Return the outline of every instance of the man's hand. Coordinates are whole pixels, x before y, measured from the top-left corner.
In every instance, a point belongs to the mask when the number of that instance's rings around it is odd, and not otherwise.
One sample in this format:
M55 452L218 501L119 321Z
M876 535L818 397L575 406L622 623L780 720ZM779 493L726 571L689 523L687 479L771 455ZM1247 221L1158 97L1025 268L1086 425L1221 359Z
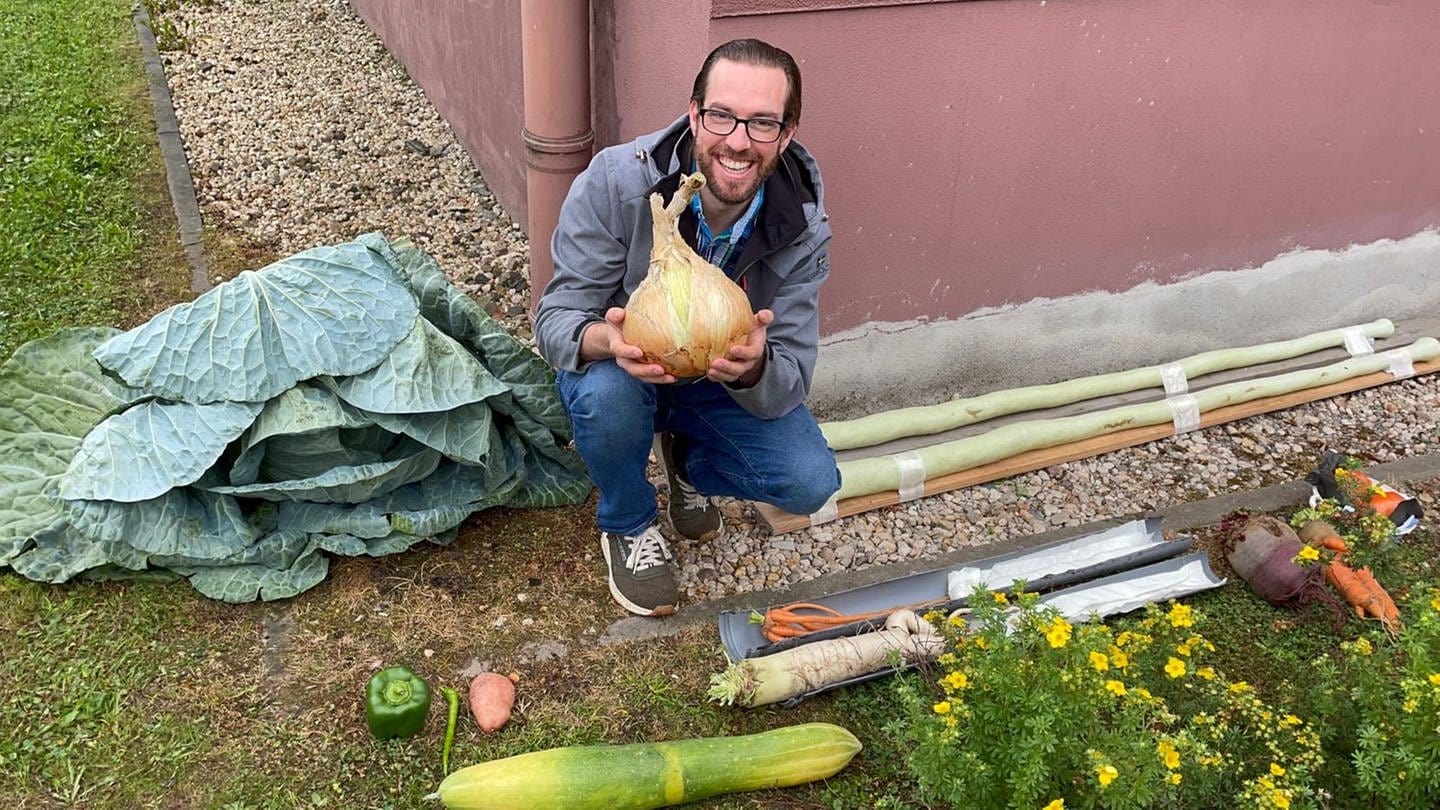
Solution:
M716 382L729 383L743 388L755 385L759 380L765 366L767 329L774 319L773 312L767 308L755 313L754 320L742 344L731 346L724 357L713 360L707 373L708 378Z
M626 314L624 308L612 307L605 314L605 321L591 324L582 335L580 358L588 363L613 357L621 369L644 382L654 384L667 384L675 382L675 377L665 372L661 365L643 362L643 351L638 347L624 341L621 329Z

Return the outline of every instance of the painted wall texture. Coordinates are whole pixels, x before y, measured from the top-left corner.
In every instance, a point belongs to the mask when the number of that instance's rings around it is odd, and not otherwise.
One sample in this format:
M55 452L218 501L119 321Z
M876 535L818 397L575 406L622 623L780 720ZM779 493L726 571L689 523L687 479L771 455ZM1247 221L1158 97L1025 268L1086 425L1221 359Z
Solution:
M522 60L519 3L511 0L350 0L351 6L424 91L438 112L447 120L481 172L498 202L521 223L526 221L525 149L520 135L523 125Z
M1095 352L1043 370L1003 372L1004 363L982 323L1011 308L1033 313L1045 302L1084 299L1156 285L1173 288L1176 297L1150 296L1132 320L1155 334L1149 352L1199 350L1294 335L1335 324L1283 317L1292 300L1236 302L1232 318L1261 305L1279 319L1254 328L1212 312L1175 334L1165 334L1184 306L1184 282L1257 267L1297 250L1343 253L1348 246L1404 239L1440 226L1440 47L1440 4L1430 0L1266 0L1149 0L1141 4L1116 0L709 0L675 4L641 0L592 0L594 128L602 147L660 127L684 111L695 69L710 47L737 36L759 36L791 51L805 74L805 112L798 136L821 160L835 235L831 278L822 302L822 332L836 349L823 351L817 393L838 402L866 380L878 380L888 335L962 324L945 339L923 341L946 365L912 371L896 391L920 399L1005 378L1016 384L1165 358L1142 350ZM523 215L518 102L518 37L511 3L430 0L412 4L352 0L459 131L504 204ZM1334 275L1312 275L1314 290L1348 296L1317 311L1379 317L1348 304L1367 296L1364 268L1322 264ZM1388 304L1399 317L1440 297L1440 270L1405 270L1411 289ZM1078 336L1102 324L1077 315L1047 350L1085 350ZM1114 319L1115 306L1089 308Z

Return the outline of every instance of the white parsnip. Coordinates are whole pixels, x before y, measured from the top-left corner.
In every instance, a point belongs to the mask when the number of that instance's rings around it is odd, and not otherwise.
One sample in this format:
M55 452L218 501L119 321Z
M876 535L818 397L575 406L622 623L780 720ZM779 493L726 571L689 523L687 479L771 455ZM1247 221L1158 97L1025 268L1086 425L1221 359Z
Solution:
M1008 458L1023 452L1060 445L1121 430L1170 422L1175 417L1169 404L1162 400L1063 418L1031 420L1000 426L983 434L921 448L918 452L928 479ZM1357 357L1326 366L1208 388L1192 393L1201 414L1221 407L1313 388L1388 369L1397 352L1407 352L1413 362L1425 362L1440 356L1440 342L1426 336L1404 349ZM901 484L901 465L889 455L841 462L842 485L838 499L898 489Z
M811 642L774 654L733 662L724 672L712 676L709 698L722 704L752 707L777 703L824 687L883 670L895 663L911 664L936 657L943 647L943 639L928 622L912 611L898 610L887 618L885 629L853 636Z
M1089 399L1163 385L1163 367L1159 365L1048 384L1009 389L932 405L898 409L850 420L823 423L820 428L832 450L841 450L873 446L902 437L931 435L1004 415L1064 405ZM1220 371L1288 359L1344 344L1348 330L1357 330L1369 338L1383 338L1394 334L1394 324L1386 318L1362 325L1319 332L1291 340L1205 352L1175 362L1189 379Z

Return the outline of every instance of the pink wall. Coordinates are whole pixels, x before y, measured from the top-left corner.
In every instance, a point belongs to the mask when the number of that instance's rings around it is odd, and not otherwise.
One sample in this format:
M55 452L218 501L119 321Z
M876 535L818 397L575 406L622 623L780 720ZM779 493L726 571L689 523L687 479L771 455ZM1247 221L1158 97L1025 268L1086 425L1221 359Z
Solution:
M1207 271L1256 265L1296 247L1332 248L1412 233L1440 223L1440 52L1440 4L1430 0L1314 3L1309 0L1148 0L992 0L907 4L729 17L713 20L708 44L755 35L787 48L800 62L807 86L800 138L822 161L835 234L832 281L824 297L823 331L830 333L871 321L953 318L986 307L1094 290L1123 290L1145 281L1165 282ZM616 104L634 111L620 133L626 137L671 117L686 96L660 99L632 80ZM753 0L713 0L736 12L773 5ZM787 7L810 8L865 4L788 0Z
M593 99L598 147L665 125L684 110L694 72L710 47L736 36L760 36L792 51L805 73L806 95L800 138L822 160L835 233L832 280L822 302L826 335L869 322L953 319L986 307L1185 278L1205 272L1257 265L1296 247L1337 248L1440 226L1440 118L1440 3L1433 0L1265 0L973 0L965 3L918 0L592 0ZM459 131L501 202L524 222L518 5L502 0L427 0L411 3L351 0Z
M349 0L352 7L381 38L386 47L418 83L470 153L498 202L520 222L526 221L525 150L520 134L523 127L522 60L519 3L512 0Z

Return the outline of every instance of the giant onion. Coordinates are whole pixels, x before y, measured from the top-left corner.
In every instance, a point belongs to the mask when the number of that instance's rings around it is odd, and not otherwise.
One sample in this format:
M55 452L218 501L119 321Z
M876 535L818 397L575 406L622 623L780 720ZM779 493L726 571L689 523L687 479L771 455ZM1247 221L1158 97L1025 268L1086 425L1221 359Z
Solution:
M679 217L706 179L698 172L683 178L668 207L657 192L649 197L653 223L653 243L647 275L628 300L622 331L623 340L644 350L643 362L658 364L675 377L692 377L706 374L713 359L723 357L730 346L742 343L754 320L746 294L725 273L696 254L679 234Z

